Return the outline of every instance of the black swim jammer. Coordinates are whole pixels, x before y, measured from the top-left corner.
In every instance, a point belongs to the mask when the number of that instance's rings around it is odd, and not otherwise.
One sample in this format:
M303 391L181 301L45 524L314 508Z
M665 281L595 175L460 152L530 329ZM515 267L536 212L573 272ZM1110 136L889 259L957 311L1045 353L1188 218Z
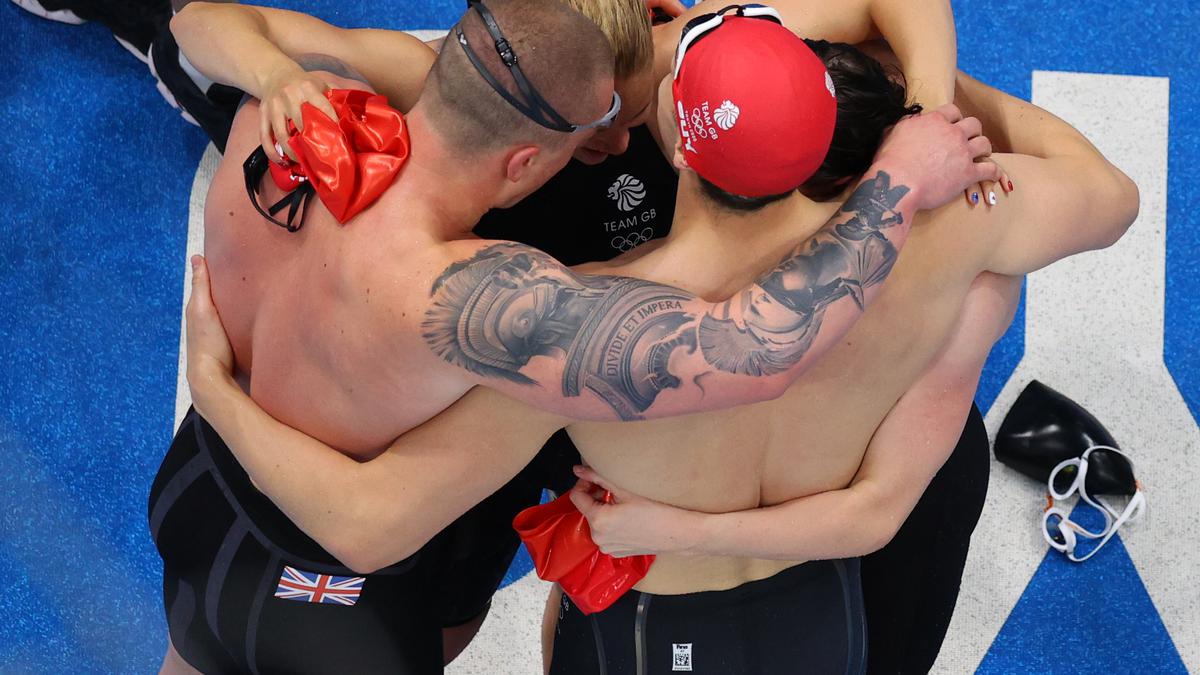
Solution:
M150 530L163 561L164 604L172 643L184 660L204 673L436 673L442 670L441 628L446 621L438 560L457 557L447 548L451 539L444 532L408 559L367 576L348 569L295 526L252 483L211 426L192 409L180 427L152 487L149 506ZM480 594L485 603L495 586Z
M608 609L586 617L564 594L555 635L551 675L657 675L684 672L719 675L774 675L864 673L867 641L857 559L810 562L794 566L766 579L751 582L729 590L672 595L629 592Z

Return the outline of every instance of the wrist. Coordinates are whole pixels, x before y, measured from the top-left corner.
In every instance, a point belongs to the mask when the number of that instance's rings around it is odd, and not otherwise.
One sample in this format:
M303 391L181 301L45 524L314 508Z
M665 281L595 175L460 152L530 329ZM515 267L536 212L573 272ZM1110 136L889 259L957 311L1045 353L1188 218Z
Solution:
M692 556L707 554L706 544L717 539L720 524L718 515L689 511L683 511L681 516L682 520L679 530L682 534L673 553Z
M205 360L188 368L188 380L192 398L193 407L206 419L219 416L236 400L237 396L244 394L232 374L221 364Z
M926 180L919 170L913 168L913 163L910 158L897 157L890 153L878 156L863 178L863 182L874 179L884 173L887 177L887 185L892 189L903 187L907 191L894 203L893 211L904 214L903 221L897 225L906 232L911 225L911 215L917 211L926 194Z
M305 72L296 62L281 52L271 49L271 55L258 60L249 60L258 63L251 72L249 78L254 90L247 92L262 100L268 96L282 83L301 75Z

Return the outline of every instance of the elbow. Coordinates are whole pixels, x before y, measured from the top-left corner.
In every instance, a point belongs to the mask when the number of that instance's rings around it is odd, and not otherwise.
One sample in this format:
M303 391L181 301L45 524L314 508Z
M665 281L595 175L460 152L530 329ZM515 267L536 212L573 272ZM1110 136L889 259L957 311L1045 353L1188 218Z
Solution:
M327 529L331 534L319 540L320 544L343 565L359 574L370 574L414 555L426 542L417 538L421 536L420 528L410 526L416 519L406 519L397 511L397 519L380 520L379 514L388 512L371 508L367 505L345 512L338 523L331 523Z
M325 549L346 567L360 575L369 575L398 562L415 553L419 546L408 546L408 542L397 542L404 545L403 549L398 549L395 542L388 542L392 545L385 546L369 537L360 535L342 537L326 543Z
M1138 186L1127 175L1111 164L1106 164L1103 172L1098 172L1095 181L1095 208L1092 219L1094 229L1089 249L1096 250L1109 247L1119 241L1136 219L1140 208L1140 195Z
M1112 189L1113 201L1112 222L1102 247L1107 247L1116 243L1126 232L1138 216L1140 209L1140 192L1136 183L1120 170L1113 167L1113 185Z
M905 521L912 508L905 509L893 496L882 490L873 487L866 491L866 498L856 520L859 526L855 528L859 536L857 555L868 555L882 549L892 541ZM858 487L862 490L868 486L860 484Z
M884 517L879 519L871 526L865 529L861 552L857 555L864 556L877 552L889 544L894 538L903 522L902 519Z
M349 535L344 535L322 543L326 550L346 567L358 574L365 575L373 573L386 566L379 555L375 555L375 550L365 538Z
M196 1L188 3L171 17L169 24L170 31L177 41L191 32L198 29L202 20L202 16L207 9L208 3Z

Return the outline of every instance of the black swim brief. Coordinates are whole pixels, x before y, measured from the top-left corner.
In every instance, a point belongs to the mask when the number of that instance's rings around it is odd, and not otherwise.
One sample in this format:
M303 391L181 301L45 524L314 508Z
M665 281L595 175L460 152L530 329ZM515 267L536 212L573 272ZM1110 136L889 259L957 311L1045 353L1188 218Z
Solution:
M860 673L865 672L866 640L858 561L853 559L803 563L766 578L728 590L676 595L655 595L631 591L605 611L586 616L564 595L554 641L551 675L654 675L684 672L720 675L793 675L797 673Z

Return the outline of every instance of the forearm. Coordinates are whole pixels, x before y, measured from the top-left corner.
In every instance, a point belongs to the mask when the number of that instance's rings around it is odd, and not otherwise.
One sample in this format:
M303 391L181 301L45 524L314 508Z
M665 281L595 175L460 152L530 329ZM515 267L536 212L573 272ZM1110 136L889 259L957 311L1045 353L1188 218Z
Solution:
M922 104L928 111L953 101L957 66L956 33L952 8L948 0L872 0L870 8L871 19L877 29L898 57L906 82L910 98Z
M198 70L212 80L238 88L255 97L263 97L266 82L276 73L301 72L300 66L269 39L269 31L265 19L255 8L231 3L191 2L171 20L170 28L181 50Z
M882 547L894 532L889 514L873 506L874 496L869 489L847 489L820 493L775 506L723 514L695 514L697 521L691 538L680 552L705 555L801 561L850 557L864 555Z
M302 13L237 4L196 2L189 5L172 20L172 30L184 52L197 68L212 79L238 87L258 98L266 96L270 85L283 82L303 71L296 61L299 56L316 52L338 59L359 72L376 91L386 96L393 106L406 112L416 103L436 54L416 37L400 31L372 29L343 29Z
M994 152L1009 152L1023 154L1044 159L1069 156L1095 157L1100 154L1086 138L1072 126L1049 112L1031 103L984 84L960 71L956 77L955 102L965 114L979 118L993 144Z
M741 383L727 381L735 400L723 395L724 378L713 378L704 385L706 396L712 397L712 408L764 400L746 387L758 388L772 396L781 393L841 340L880 291L908 237L918 198L910 186L915 183L889 174L893 164L886 156L871 168L836 215L817 232L800 243L780 264L757 279L754 284L723 303L715 304L706 311L699 324L697 341L706 366L720 373L752 376Z
M267 495L296 525L347 566L365 573L406 559L467 510L506 483L526 465L549 436L563 424L559 418L540 413L495 392L481 389L470 392L447 410L402 435L374 459L362 463L272 418L225 375L210 376L188 373L198 410L219 434L260 491Z
M399 511L403 504L392 489L375 490L364 465L342 453L274 419L230 381L208 387L201 413L229 448L257 488L269 497L298 527L349 566L357 569L359 542L373 537L388 526L379 519ZM409 546L399 546L393 560L404 558Z

